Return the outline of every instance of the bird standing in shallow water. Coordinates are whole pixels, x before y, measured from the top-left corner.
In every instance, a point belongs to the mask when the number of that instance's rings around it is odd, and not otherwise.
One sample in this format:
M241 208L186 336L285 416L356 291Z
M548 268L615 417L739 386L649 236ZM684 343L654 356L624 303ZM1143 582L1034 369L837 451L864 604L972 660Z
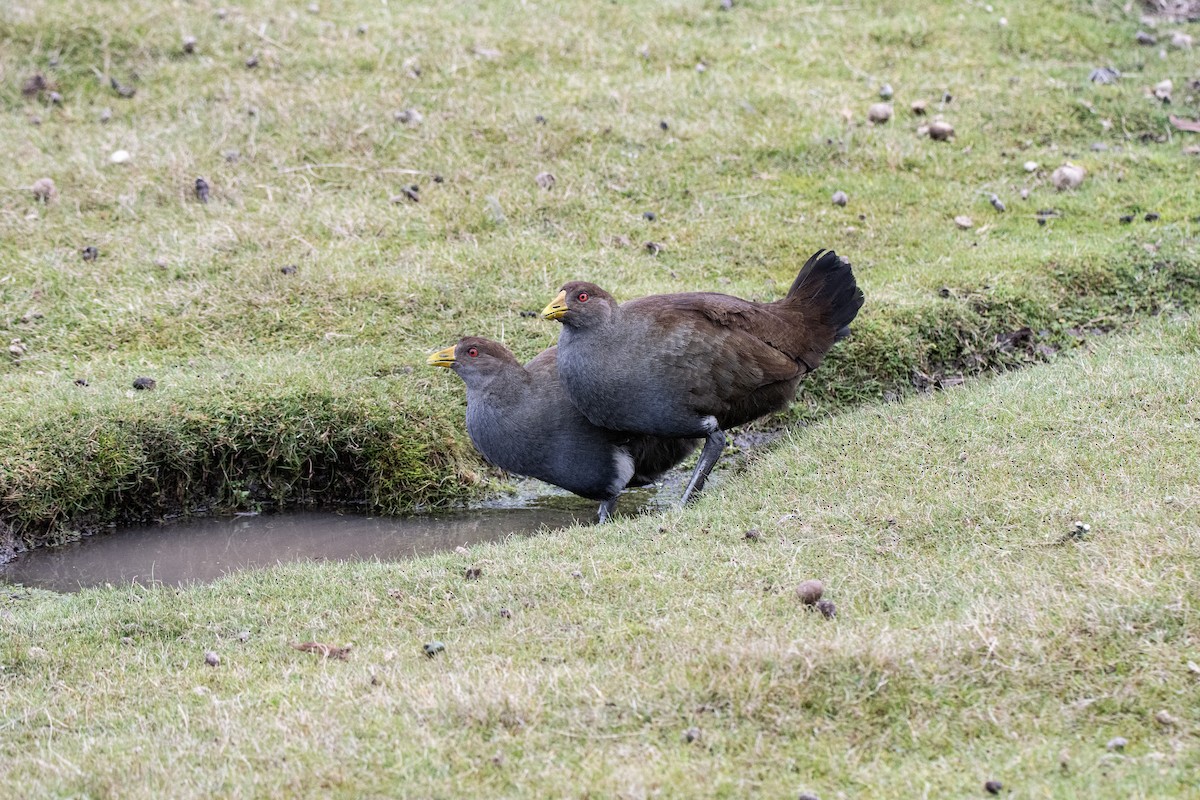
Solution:
M816 368L836 341L849 335L849 325L865 301L849 264L831 251L817 251L804 266L784 298L768 304L715 293L687 293L649 296L621 304L595 283L569 282L543 311L543 318L561 321L564 327L558 343L558 373L565 393L588 420L603 428L664 437L705 437L705 445L682 499L685 504L700 491L726 444L724 431L785 407L794 398L800 379Z
M590 423L569 401L558 380L556 347L548 348L523 367L504 345L481 337L467 337L427 358L428 365L452 369L467 386L467 431L474 445L489 463L510 472L540 479L587 498L600 501L599 518L602 523L612 515L622 489L651 484L696 448L696 439L662 438L604 430Z

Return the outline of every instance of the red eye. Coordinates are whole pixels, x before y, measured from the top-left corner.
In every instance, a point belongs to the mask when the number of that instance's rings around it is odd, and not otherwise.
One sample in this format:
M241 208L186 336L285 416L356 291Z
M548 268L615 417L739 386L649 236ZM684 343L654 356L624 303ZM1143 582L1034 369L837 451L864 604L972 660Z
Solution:
M588 292L580 292L577 296L578 302L585 303L589 298Z
M478 357L479 353L478 349L475 347L470 347L467 351L468 355L473 358Z

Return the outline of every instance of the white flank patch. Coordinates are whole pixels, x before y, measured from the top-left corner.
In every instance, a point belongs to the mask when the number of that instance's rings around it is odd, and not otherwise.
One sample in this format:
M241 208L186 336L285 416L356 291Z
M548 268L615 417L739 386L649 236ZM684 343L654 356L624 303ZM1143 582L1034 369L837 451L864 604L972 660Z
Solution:
M614 465L617 475L612 485L612 490L614 495L619 493L626 487L633 475L635 470L634 460L628 451L623 448L617 448L614 452Z

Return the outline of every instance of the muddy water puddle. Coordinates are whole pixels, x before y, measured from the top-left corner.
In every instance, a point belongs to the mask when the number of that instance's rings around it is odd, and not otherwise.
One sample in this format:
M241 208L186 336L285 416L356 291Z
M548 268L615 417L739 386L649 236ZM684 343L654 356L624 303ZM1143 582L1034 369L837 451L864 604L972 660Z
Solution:
M369 560L394 561L483 542L595 521L593 504L558 503L550 506L461 510L405 517L371 517L322 512L296 512L266 515L191 519L169 524L127 528L53 548L43 548L19 555L15 561L0 567L0 582L65 592L106 584L179 585L210 581L234 571L305 560Z
M61 546L25 552L0 568L0 588L9 583L62 592L109 584L180 585L210 581L232 572L297 561L400 560L478 543L595 522L597 504L562 492L547 494L545 484L529 479L514 482L515 494L482 507L402 517L373 517L327 512L302 511L251 516L193 518L170 523L120 529ZM672 471L655 487L627 490L621 498L617 516L658 513L674 507L690 474L691 462ZM723 483L725 470L745 462L748 455L780 438L782 430L739 432L708 484L709 491Z

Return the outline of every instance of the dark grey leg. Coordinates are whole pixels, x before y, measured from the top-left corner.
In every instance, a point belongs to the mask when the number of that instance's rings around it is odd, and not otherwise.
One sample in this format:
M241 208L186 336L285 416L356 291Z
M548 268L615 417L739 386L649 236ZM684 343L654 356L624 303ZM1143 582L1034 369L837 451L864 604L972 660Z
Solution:
M681 502L685 505L700 493L713 467L719 458L726 444L725 434L720 430L716 430L708 435L690 481L685 491Z
M598 514L600 524L607 522L611 519L615 511L618 498L612 498L601 503Z

